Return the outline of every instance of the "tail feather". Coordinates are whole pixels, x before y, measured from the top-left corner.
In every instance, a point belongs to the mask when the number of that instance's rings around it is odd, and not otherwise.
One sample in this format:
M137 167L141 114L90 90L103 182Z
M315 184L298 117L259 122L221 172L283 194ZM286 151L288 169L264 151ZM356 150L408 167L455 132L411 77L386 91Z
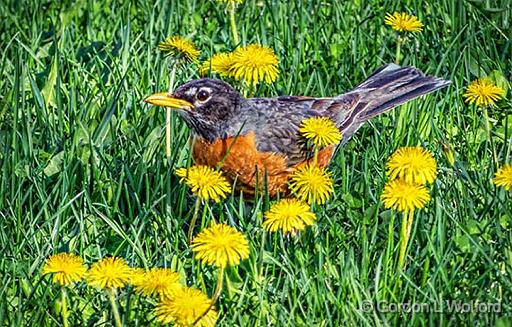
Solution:
M348 140L364 122L401 104L413 99L449 85L450 81L435 77L427 76L419 70L413 67L401 67L395 64L389 64L380 68L359 85L351 91L341 96L340 99L357 98L358 100L353 109L350 115L344 115L337 125L344 134L343 141Z
M375 89L382 88L400 82L405 83L413 78L417 77L419 72L422 76L423 74L414 68L410 67L405 67L403 68L395 64L389 64L383 67L382 67L375 72L359 85L355 88L360 88Z
M418 97L436 90L441 87L437 84L424 84L412 89L408 93L403 93L394 98L392 98L388 101L371 106L364 112L365 113L358 118L365 120L365 121L374 117L401 104Z
M360 119L367 120L375 116L422 95L426 94L447 86L451 82L435 77L427 76L419 70L413 67L401 67L395 64L388 64L378 70L353 90L349 93L356 93L361 97L361 101L368 102L368 106L359 116Z

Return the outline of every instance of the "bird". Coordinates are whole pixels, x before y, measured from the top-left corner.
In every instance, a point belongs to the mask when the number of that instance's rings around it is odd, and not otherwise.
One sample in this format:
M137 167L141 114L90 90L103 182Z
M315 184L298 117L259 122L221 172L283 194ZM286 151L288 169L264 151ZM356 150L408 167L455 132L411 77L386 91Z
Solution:
M191 130L192 157L197 165L205 165L221 171L238 189L252 195L255 191L266 192L272 197L278 194L287 194L290 175L301 166L312 163L314 152L299 132L300 123L308 118L319 117L326 117L332 120L343 136L338 145L325 147L317 153L314 163L323 169L328 166L337 147L345 144L365 122L401 104L449 85L450 81L432 76L427 76L416 67L402 67L395 64L388 64L378 69L360 84L346 93L332 97L282 96L263 98L246 98L238 91L227 83L218 79L204 78L190 81L178 87L172 93L166 92L156 93L146 98L145 102L157 106L169 107L175 109Z

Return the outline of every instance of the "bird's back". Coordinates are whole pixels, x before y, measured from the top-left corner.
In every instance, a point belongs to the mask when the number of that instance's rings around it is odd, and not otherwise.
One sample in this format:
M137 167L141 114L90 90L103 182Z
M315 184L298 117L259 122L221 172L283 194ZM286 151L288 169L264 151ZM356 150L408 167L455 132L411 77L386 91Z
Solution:
M307 147L307 143L299 132L301 121L316 116L328 117L333 120L343 136L342 143L346 142L366 121L401 104L417 97L434 91L450 83L435 77L426 76L414 67L401 67L391 64L381 68L357 87L348 93L330 98L317 98L298 96L244 99L239 111L226 122L225 137L211 144L200 139L194 143L194 158L198 163L221 168L227 176L240 182L247 189L252 191L256 187L262 190L263 185L267 186L267 191L272 195L279 191L286 191L286 183L289 174L299 166L309 163L313 156L313 149ZM317 164L323 167L327 166L335 149L333 145L322 150L319 154Z

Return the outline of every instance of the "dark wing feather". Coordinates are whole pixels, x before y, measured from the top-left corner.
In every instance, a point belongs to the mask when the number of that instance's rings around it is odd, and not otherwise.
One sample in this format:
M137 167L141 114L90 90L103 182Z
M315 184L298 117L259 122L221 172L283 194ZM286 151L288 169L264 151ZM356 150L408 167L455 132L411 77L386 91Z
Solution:
M287 97L267 98L257 98L248 100L246 108L239 118L239 120L244 122L243 127L240 127L244 134L251 131L255 131L257 151L277 153L286 156L288 165L292 166L311 158L313 154L312 150L307 147L304 139L300 134L298 130L301 123L305 119L317 116L326 116L331 117L334 111L339 115L342 110L348 111L351 104L347 99L339 98L324 98L318 99L307 97L303 97L285 96Z

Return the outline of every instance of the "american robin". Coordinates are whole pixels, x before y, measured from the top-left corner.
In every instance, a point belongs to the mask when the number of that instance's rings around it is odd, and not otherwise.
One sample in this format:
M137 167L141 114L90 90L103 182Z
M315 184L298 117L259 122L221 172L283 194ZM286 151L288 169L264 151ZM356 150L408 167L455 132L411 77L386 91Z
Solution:
M335 97L321 98L302 96L282 96L270 98L244 98L239 92L223 81L208 78L190 81L177 88L172 94L160 93L149 96L145 101L154 105L175 108L192 131L192 157L197 164L218 168L230 179L247 192L254 192L256 186L262 192L264 185L271 196L279 192L286 192L288 176L299 166L308 163L313 157L313 150L306 147L303 137L298 133L299 126L304 119L320 116L332 118L342 135L341 145L345 142L368 120L405 102L448 85L449 81L426 75L414 67L403 67L393 64L389 64L380 68L358 86L349 92ZM316 159L319 166L324 167L328 165L335 150L334 145L321 150Z

